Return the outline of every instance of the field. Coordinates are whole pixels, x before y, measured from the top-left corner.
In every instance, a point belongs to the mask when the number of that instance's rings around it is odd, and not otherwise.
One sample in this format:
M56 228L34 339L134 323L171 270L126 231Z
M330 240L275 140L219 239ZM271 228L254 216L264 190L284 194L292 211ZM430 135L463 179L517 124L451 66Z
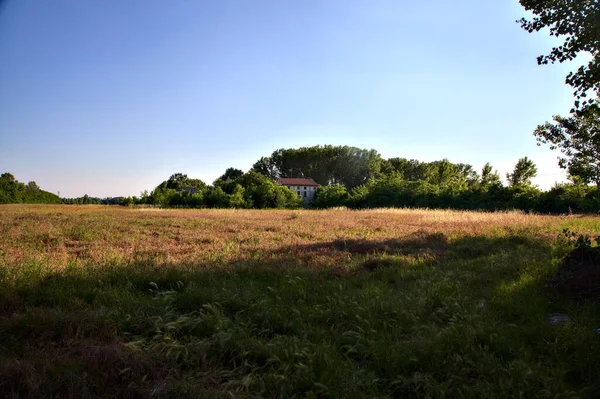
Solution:
M596 237L600 231L600 218L579 216L541 216L518 213L488 213L418 210L322 211L162 210L91 206L0 206L0 398L69 397L344 398L422 397L427 398L554 398L597 397L600 387L600 307L591 299L566 299L548 289L570 247L567 239L559 237L564 228Z

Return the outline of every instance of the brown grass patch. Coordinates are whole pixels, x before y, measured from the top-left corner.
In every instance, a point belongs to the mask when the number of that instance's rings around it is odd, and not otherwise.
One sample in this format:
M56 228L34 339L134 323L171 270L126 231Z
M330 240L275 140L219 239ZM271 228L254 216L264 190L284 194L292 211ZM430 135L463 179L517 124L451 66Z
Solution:
M349 262L348 256L367 256L373 254L417 255L423 253L436 257L444 253L446 242L460 236L490 234L505 230L507 234L524 229L542 232L551 230L564 221L564 217L531 215L518 212L491 213L432 210L382 209L358 211L339 209L323 211L301 211L293 212L281 210L260 211L252 210L156 210L101 206L0 206L0 228L4 233L4 238L0 243L0 253L7 264L15 264L35 258L49 270L60 270L73 261L92 264L117 263L126 264L141 260L150 261L158 265L176 264L189 265L215 265L237 262L268 260L297 260L315 266L331 264L343 265Z

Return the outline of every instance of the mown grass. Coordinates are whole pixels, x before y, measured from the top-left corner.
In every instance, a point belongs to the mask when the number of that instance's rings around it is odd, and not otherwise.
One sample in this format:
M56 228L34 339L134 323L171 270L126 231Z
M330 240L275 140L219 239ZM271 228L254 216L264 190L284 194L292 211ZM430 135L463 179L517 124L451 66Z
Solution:
M350 398L429 397L433 398L598 397L600 382L597 371L600 364L600 310L595 302L552 298L544 289L568 249L556 236L565 226L597 236L600 219L589 217L546 217L516 213L492 214L444 211L400 210L350 211L142 211L117 208L17 206L0 208L0 227L3 233L0 249L0 397L263 397ZM569 315L570 323L550 325L547 315L558 312Z

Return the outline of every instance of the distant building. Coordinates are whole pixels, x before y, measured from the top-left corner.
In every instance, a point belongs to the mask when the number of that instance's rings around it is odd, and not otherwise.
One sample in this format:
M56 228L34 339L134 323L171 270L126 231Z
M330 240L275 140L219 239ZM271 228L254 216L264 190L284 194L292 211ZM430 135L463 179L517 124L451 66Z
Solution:
M193 187L189 186L185 187L183 187L176 190L179 193L186 191L190 193L191 194L195 194L199 192L199 190Z
M276 183L287 187L294 192L303 199L304 203L307 204L313 202L316 191L319 184L310 178L279 178Z

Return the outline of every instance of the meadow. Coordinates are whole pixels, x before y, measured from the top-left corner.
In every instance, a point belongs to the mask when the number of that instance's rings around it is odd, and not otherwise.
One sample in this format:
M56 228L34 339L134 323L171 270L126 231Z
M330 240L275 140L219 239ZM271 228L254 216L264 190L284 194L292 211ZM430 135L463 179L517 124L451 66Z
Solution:
M565 298L550 289L572 244L562 232L565 228L594 237L600 233L600 218L591 216L544 216L514 212L495 213L400 209L348 210L167 210L101 206L0 205L0 397L255 398L535 398L595 398L600 390L600 308L594 298ZM563 319L552 323L553 314L560 314Z

